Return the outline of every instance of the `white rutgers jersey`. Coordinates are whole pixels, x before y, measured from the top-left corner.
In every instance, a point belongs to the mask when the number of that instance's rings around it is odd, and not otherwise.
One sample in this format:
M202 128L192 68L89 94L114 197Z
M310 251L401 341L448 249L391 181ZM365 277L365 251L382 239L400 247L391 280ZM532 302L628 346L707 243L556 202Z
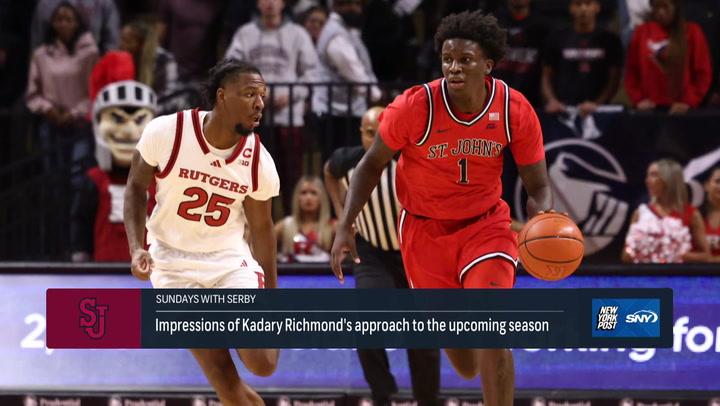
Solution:
M213 153L207 143L202 130L202 120L207 113L194 109L156 118L147 125L137 146L142 157L149 164L156 167L156 205L147 224L149 244L159 243L178 250L195 253L206 253L227 250L232 250L241 255L251 256L247 242L243 238L245 223L243 201L247 196L257 200L267 200L279 194L279 179L273 160L261 143L257 133L242 137L228 158L223 158Z

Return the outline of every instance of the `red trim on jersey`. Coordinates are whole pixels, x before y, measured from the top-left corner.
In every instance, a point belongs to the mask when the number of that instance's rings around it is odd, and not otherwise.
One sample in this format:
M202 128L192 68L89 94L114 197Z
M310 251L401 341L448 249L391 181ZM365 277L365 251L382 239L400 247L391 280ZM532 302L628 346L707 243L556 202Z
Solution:
M516 269L518 260L512 257L511 255L501 251L493 252L482 255L476 258L468 264L464 266L460 272L459 279L461 283L466 274L479 264L487 260L494 259L498 259L503 260L509 263Z
M662 219L664 216L661 215L657 209L652 203L648 203L648 205L647 205L650 210L651 213L657 217L657 218Z
M245 145L247 141L248 136L243 136L241 141L239 141L230 157L229 157L225 160L226 164L230 164L239 156Z
M205 141L204 136L202 132L202 128L200 124L199 113L197 108L192 110L192 118L194 130L195 135L200 147L204 154L208 154L210 151Z
M172 150L171 155L166 166L156 177L161 179L166 177L172 169L177 159L179 153L183 130L184 112L180 110L177 114L176 128L174 141Z
M717 225L719 226L713 227L709 221L709 217L704 218L704 222L706 229L706 233L709 234L715 234L720 235L720 224Z
M252 190L253 192L257 191L258 187L258 177L259 159L260 151L262 147L259 137L256 133L255 135L255 141L253 157L252 162Z
M690 227L695 210L695 207L688 203L687 202L682 212L674 210L667 215L669 217L673 217L681 220L682 224L688 227ZM660 211L655 204L649 203L647 206L653 214L657 217L661 219L666 216L661 215Z
M504 92L504 121L507 141L506 149L510 145L511 141L510 115L510 89L508 85L503 81L499 80L503 86Z

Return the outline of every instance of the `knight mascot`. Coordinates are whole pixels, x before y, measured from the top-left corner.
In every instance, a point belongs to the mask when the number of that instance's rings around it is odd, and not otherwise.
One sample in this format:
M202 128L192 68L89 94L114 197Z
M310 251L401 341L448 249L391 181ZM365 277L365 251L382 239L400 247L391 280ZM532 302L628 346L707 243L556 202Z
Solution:
M124 193L133 153L144 128L156 116L156 96L151 88L137 81L126 80L106 85L98 91L93 107L93 124L96 143L96 153L97 165L86 171L83 181L76 185L73 199L71 229L72 258L74 262L94 261L101 262L130 261L127 238L123 220Z

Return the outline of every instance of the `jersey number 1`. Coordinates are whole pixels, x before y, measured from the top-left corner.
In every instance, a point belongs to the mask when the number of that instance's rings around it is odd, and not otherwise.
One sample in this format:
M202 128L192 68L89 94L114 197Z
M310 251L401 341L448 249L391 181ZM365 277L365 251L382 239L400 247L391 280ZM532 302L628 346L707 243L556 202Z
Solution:
M230 215L230 209L228 205L232 204L235 200L221 195L215 194L209 195L204 189L197 187L192 187L185 190L184 195L194 198L179 204L177 214L186 220L198 222L204 220L207 225L214 227L218 227L224 225L227 221ZM190 213L190 211L199 208L205 206L205 214L195 213ZM220 213L217 217L215 213Z
M467 159L463 158L458 161L458 165L460 166L460 178L458 182L458 183L463 184L467 184L469 183L468 174L468 166Z

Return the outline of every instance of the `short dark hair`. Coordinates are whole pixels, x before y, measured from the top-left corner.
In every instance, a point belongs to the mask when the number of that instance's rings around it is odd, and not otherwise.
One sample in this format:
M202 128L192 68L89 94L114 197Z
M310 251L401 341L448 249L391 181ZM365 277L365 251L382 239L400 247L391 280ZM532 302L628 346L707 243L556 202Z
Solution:
M492 59L496 63L503 57L506 51L506 31L499 26L496 18L490 14L484 14L479 10L475 11L466 11L455 14L451 14L443 18L439 25L434 38L436 51L440 52L445 41L454 38L464 39L476 42L480 47L488 58Z
M230 59L226 59L217 63L209 72L209 76L204 89L204 94L207 104L214 107L215 105L217 90L225 85L229 79L241 74L248 73L262 75L259 69L255 66L247 62Z

